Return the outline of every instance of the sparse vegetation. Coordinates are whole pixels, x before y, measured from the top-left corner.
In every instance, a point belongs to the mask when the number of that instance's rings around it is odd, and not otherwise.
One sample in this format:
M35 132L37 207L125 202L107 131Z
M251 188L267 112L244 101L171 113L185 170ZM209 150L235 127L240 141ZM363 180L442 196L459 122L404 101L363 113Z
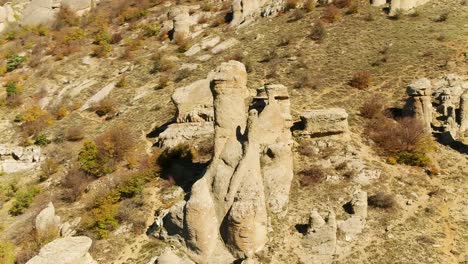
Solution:
M327 35L326 29L324 25L321 21L316 21L312 27L309 37L313 40L320 43L323 42Z
M364 89L368 89L371 84L372 80L372 76L370 72L366 71L359 71L361 72L357 72L349 82L349 85L355 88L363 90Z
M377 194L369 196L368 198L368 202L369 206L377 208L385 209L389 209L394 207L396 206L396 202L394 196L395 195L385 193L383 192L378 192Z
M304 186L310 186L321 182L325 180L326 178L326 174L323 168L317 165L313 166L300 171L299 174L301 176L300 181L301 185Z
M14 264L16 259L15 254L15 248L14 244L7 242L0 242L0 263L7 264Z
M40 188L36 186L30 186L19 190L19 191L15 193L14 200L14 201L11 208L9 209L9 213L14 216L17 216L23 214L25 210L29 208L35 197L40 191Z
M326 7L323 12L322 17L323 20L329 23L334 23L340 21L342 18L342 11L334 5L332 4Z

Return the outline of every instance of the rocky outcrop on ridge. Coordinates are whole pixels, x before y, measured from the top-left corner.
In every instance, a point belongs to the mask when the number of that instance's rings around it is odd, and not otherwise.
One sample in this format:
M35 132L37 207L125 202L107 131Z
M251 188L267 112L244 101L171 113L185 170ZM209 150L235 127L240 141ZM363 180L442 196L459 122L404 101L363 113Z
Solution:
M213 95L214 123L214 156L204 176L192 186L191 194L187 201L183 201L169 210L161 221L170 234L178 235L189 250L193 259L201 263L227 263L235 259L250 259L266 245L269 214L286 212L291 181L293 176L291 143L289 98L286 87L279 85L268 85L258 90L258 94L250 106L245 103L248 97L247 82L247 74L244 65L236 61L228 61L209 74L210 88Z

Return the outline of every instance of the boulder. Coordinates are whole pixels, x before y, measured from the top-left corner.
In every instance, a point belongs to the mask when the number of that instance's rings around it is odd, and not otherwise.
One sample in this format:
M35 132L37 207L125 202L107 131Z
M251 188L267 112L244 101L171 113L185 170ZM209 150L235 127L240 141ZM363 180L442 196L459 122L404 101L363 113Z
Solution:
M176 89L174 93L171 98L177 108L177 123L198 122L213 121L214 117L213 108L213 99L210 88L210 81L206 79L195 81L195 82L187 86Z
M38 168L37 167L41 164L42 158L41 148L38 146L20 147L5 145L0 145L0 172L11 173L16 172Z
M348 116L347 112L343 109L339 108L332 108L326 109L314 110L305 112L301 115L301 119L304 127L304 134L307 134L313 137L329 136L334 135L344 135L348 134L349 130L348 123Z
M330 210L325 217L320 216L317 210L313 209L309 218L308 230L302 239L302 245L308 254L301 260L305 263L331 263L332 256L336 253L337 239L336 235L337 225L335 218L335 214Z
M55 210L54 206L52 202L50 202L36 217L35 221L35 225L36 231L39 237L45 237L53 234L57 235L59 233L60 223L60 217L56 216L55 214Z
M193 264L195 263L185 258L183 258L175 254L172 250L168 248L168 249L165 250L163 254L156 258L150 261L148 264Z
M392 0L390 4L390 15L395 15L399 10L404 11L408 11L426 3L430 1L428 0Z
M231 38L229 39L224 41L215 46L211 51L214 54L218 54L222 52L235 46L240 43L237 39L233 38Z
M53 241L49 243L42 247L38 255L29 260L26 264L58 264L56 263L65 264L97 264L88 252L92 244L92 240L87 237L81 236L79 237L74 237L60 238Z

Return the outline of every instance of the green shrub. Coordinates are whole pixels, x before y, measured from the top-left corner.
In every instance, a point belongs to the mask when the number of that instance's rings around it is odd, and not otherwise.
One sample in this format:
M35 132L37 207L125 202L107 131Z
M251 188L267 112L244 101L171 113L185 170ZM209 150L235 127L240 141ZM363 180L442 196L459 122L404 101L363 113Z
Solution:
M51 143L51 142L47 137L45 134L42 133L38 135L35 139L34 144L40 146L45 146Z
M161 30L161 26L159 22L158 21L147 24L145 23L143 27L144 33L145 36L148 37L157 36L159 35Z
M18 68L25 62L26 58L25 56L21 56L17 54L13 54L15 55L10 56L7 61L7 72L10 72Z
M98 158L98 150L96 145L93 141L89 140L86 140L78 155L78 161L81 169L86 172L92 175L97 176L102 176L101 166L100 166Z
M88 224L88 228L93 231L98 239L102 239L107 237L111 231L115 230L119 226L119 222L116 218L116 214L118 209L118 205L113 202L113 201L109 199L105 199L99 203L96 207L92 208L90 212L90 221Z
M16 216L21 214L30 206L34 199L36 195L40 193L40 188L36 186L32 186L25 189L16 192L15 197L15 201L14 201L12 206L9 211L10 215Z
M5 89L6 89L7 97L10 97L16 95L18 92L17 84L14 82L9 82L4 85Z
M8 242L0 242L0 263L5 264L14 264L16 259L15 256L15 246L12 244Z
M425 154L424 153L416 152L403 151L398 153L395 156L397 163L411 166L426 167L430 165L431 161L429 157Z

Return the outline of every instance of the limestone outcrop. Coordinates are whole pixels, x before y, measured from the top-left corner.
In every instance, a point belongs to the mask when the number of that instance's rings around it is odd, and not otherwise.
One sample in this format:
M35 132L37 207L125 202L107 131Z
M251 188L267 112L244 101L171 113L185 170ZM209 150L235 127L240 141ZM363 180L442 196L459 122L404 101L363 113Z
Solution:
M10 173L33 169L37 168L40 164L42 160L41 149L39 146L22 147L18 147L6 145L0 145L0 172Z
M349 133L348 120L348 116L347 112L343 109L337 108L332 108L326 109L313 110L305 112L301 114L301 118L304 130L303 130L302 134L306 135L310 135L312 137L330 136L337 135L344 136L346 137Z
M92 244L92 240L87 237L81 236L79 237L73 237L63 238L57 239L49 243L42 247L38 255L37 255L28 261L27 264L58 264L56 263L65 264L97 264L97 263L88 252Z
M405 115L410 116L414 116L423 123L426 128L430 131L431 127L432 115L432 109L431 96L432 92L430 79L424 78L419 80L418 80L407 87L407 93L409 97L404 108Z
M318 213L316 209L313 209L309 217L309 221L307 231L302 240L302 245L307 252L302 258L303 263L312 263L316 264L327 263L331 263L332 258L336 251L337 245L337 226L335 214L331 211L330 211L323 217Z
M51 201L36 217L35 221L35 225L36 231L39 236L40 237L44 237L51 234L57 234L59 233L60 225L60 217L55 214L55 210L54 206Z
M421 5L425 4L430 1L428 0L391 0L390 3L390 15L392 15L396 14L399 10L403 11L407 11L415 8Z
M345 220L339 220L337 226L338 226L338 230L343 236L345 241L351 241L355 239L357 235L361 233L365 226L367 215L367 208L368 204L367 197L367 193L362 191L358 191L353 194L353 197L349 204L351 212L350 211L351 217Z
M453 74L449 74L441 78L433 80L423 78L415 81L407 87L408 100L403 110L405 116L413 116L419 119L425 126L430 131L441 134L443 140L452 141L458 137L460 133L464 133L467 129L467 109L468 77Z
M66 6L70 8L70 10L80 16L89 11L91 7L99 2L99 0L32 0L26 1L14 1L5 3L3 6L0 6L0 32L1 32L7 29L9 25L18 24L22 26L51 25L55 20L56 15L60 9L61 6Z
M223 64L209 74L210 86L213 100L214 118L214 151L213 158L203 177L192 186L191 194L187 201L180 202L174 208L169 210L161 220L168 234L181 238L188 249L193 259L201 263L227 263L235 259L246 259L251 258L264 247L267 241L267 228L269 213L280 213L286 211L290 187L293 175L290 125L289 98L286 87L279 85L268 85L258 90L258 95L250 105L245 103L249 95L247 88L247 74L244 65L236 61L230 61Z

